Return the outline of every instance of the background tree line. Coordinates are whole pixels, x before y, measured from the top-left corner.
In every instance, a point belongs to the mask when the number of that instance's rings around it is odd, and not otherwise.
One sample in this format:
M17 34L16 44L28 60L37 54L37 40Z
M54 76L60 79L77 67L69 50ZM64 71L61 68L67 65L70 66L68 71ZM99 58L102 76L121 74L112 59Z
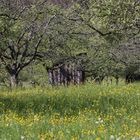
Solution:
M137 0L129 0L120 1L112 0L108 1L100 0L99 1L93 0L82 0L72 1L64 0L60 1L54 0L55 1L43 0L0 0L0 68L1 73L0 77L1 83L8 83L12 87L19 85L19 81L26 81L30 78L35 77L36 73L32 73L31 69L37 69L38 73L43 73L43 77L46 76L45 69L43 66L50 67L59 62L63 62L69 58L79 61L79 54L87 54L81 56L79 64L86 71L86 77L91 77L96 81L101 82L106 77L114 76L117 81L119 77L124 77L128 83L133 81L135 79L140 79L140 36L140 2ZM39 75L36 81L41 81Z

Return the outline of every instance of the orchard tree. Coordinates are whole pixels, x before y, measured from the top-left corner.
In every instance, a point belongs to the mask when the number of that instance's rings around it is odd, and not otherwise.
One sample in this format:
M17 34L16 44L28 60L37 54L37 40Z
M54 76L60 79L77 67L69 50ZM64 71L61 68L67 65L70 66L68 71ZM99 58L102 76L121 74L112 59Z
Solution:
M78 0L72 3L69 8L63 13L59 16L64 20L61 25L59 33L61 33L60 44L53 43L56 45L56 49L53 50L55 54L59 52L61 53L56 58L52 57L53 60L58 57L61 59L63 55L67 52L65 58L73 49L67 46L65 40L63 44L62 42L67 35L67 40L70 40L69 38L73 38L78 40L87 40L81 45L80 43L74 47L78 49L74 52L86 51L87 55L86 62L84 66L89 75L93 75L95 79L98 77L104 77L110 75L108 74L114 75L118 78L118 74L123 72L112 72L112 66L108 66L112 64L113 59L110 57L111 53L111 49L115 49L119 46L120 42L125 41L130 38L139 34L140 30L140 24L139 20L140 16L140 2L134 0L126 1L128 0L120 1L122 0L116 1L117 0L106 1L102 0L98 1L90 0L80 1L82 0ZM54 51L58 49L61 51ZM71 41L68 43L72 44ZM64 51L65 47L67 49ZM74 53L71 54L74 55Z
M140 80L140 51L140 36L136 36L132 38L131 38L125 42L121 43L117 48L113 49L111 53L112 53L112 59L113 57L115 61L123 65L124 67L124 72L125 72L124 74L126 82L127 83L133 82L135 80Z
M135 36L139 36L140 34L140 1L136 0L132 0L128 1L129 0L120 1L122 0L116 1L117 0L106 1L102 0L98 1L90 0L83 1L83 2L79 0L73 7L73 9L67 18L71 21L75 21L79 26L76 30L71 30L71 32L77 31L77 35L89 35L88 40L93 44L90 53L89 53L91 57L90 58L89 63L91 74L93 69L94 73L94 75L100 76L102 74L108 75L109 73L114 73L114 75L118 73L123 73L121 72L112 72L112 69L113 65L109 66L114 58L108 57L111 56L112 51L110 50L116 50L116 54L120 53L120 55L123 57L119 57L119 63L122 61L128 65L130 66L128 61L131 59L131 63L134 64L138 63L139 59L138 54L139 54L138 47L140 45L137 45L137 50L136 48L136 44L134 43L130 43L130 38L135 38ZM121 47L121 51L118 50L118 53L116 49L119 47L122 42L125 44L121 45L126 47ZM95 56L96 48L99 48L97 49L98 51ZM128 58L128 59L124 59L124 57ZM130 69L127 66L126 69ZM129 46L128 43L128 39L129 41ZM137 43L138 44L138 40ZM109 71L110 68L110 72Z
M17 1L10 0L6 1L1 1L0 4L0 10L1 8L0 15L0 62L5 68L7 72L10 76L10 83L11 87L16 87L18 84L18 78L20 71L21 71L27 66L39 57L39 49L41 50L40 46L44 38L48 34L49 26L51 26L52 21L56 18L56 14L53 10L53 12L49 11L47 7L48 5L49 4L44 1L34 1L31 3L27 1L21 1L25 3L22 3Z

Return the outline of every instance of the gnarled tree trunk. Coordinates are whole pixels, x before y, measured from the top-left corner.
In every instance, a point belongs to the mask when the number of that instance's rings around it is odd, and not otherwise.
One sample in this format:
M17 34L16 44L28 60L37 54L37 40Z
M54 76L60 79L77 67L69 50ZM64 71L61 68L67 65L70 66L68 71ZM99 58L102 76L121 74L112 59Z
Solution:
M6 67L7 73L8 71L10 78L9 76L10 83L10 87L13 88L17 87L18 85L18 81L19 83L18 78L19 72L16 64L10 64L12 65L7 65Z
M18 85L18 74L13 74L15 73L11 74L10 75L10 84L11 88L17 87Z

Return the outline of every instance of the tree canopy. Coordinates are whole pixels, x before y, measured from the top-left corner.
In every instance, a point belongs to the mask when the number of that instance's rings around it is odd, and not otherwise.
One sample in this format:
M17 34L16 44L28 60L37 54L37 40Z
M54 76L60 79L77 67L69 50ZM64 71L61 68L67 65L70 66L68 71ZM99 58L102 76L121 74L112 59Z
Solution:
M99 1L95 0L60 1L32 0L6 0L8 1L1 0L0 3L0 61L1 65L10 76L10 83L12 87L18 85L18 78L21 71L35 61L41 64L42 63L49 67L60 61L64 61L69 58L76 59L78 54L85 53L88 55L81 57L81 64L88 76L92 76L95 78L102 76L116 75L122 72L116 72L115 64L121 66L122 71L124 67L128 71L132 70L133 72L138 71L140 62L139 60L140 44L139 40L140 36L140 2L137 0L129 0L120 1L112 0L108 1L100 0Z

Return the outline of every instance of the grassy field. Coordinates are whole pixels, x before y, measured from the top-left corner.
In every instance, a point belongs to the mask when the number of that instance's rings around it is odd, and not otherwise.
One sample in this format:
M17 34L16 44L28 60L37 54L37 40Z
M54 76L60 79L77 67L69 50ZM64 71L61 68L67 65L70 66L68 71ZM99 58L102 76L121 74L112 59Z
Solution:
M23 89L22 90L18 89L11 92L9 91L4 91L4 90L0 92L0 140L140 140L140 85L138 82L137 84L123 85L116 86L112 85L109 86L105 85L96 85L88 84L81 86L72 86L68 88L63 87L54 89L48 88Z

